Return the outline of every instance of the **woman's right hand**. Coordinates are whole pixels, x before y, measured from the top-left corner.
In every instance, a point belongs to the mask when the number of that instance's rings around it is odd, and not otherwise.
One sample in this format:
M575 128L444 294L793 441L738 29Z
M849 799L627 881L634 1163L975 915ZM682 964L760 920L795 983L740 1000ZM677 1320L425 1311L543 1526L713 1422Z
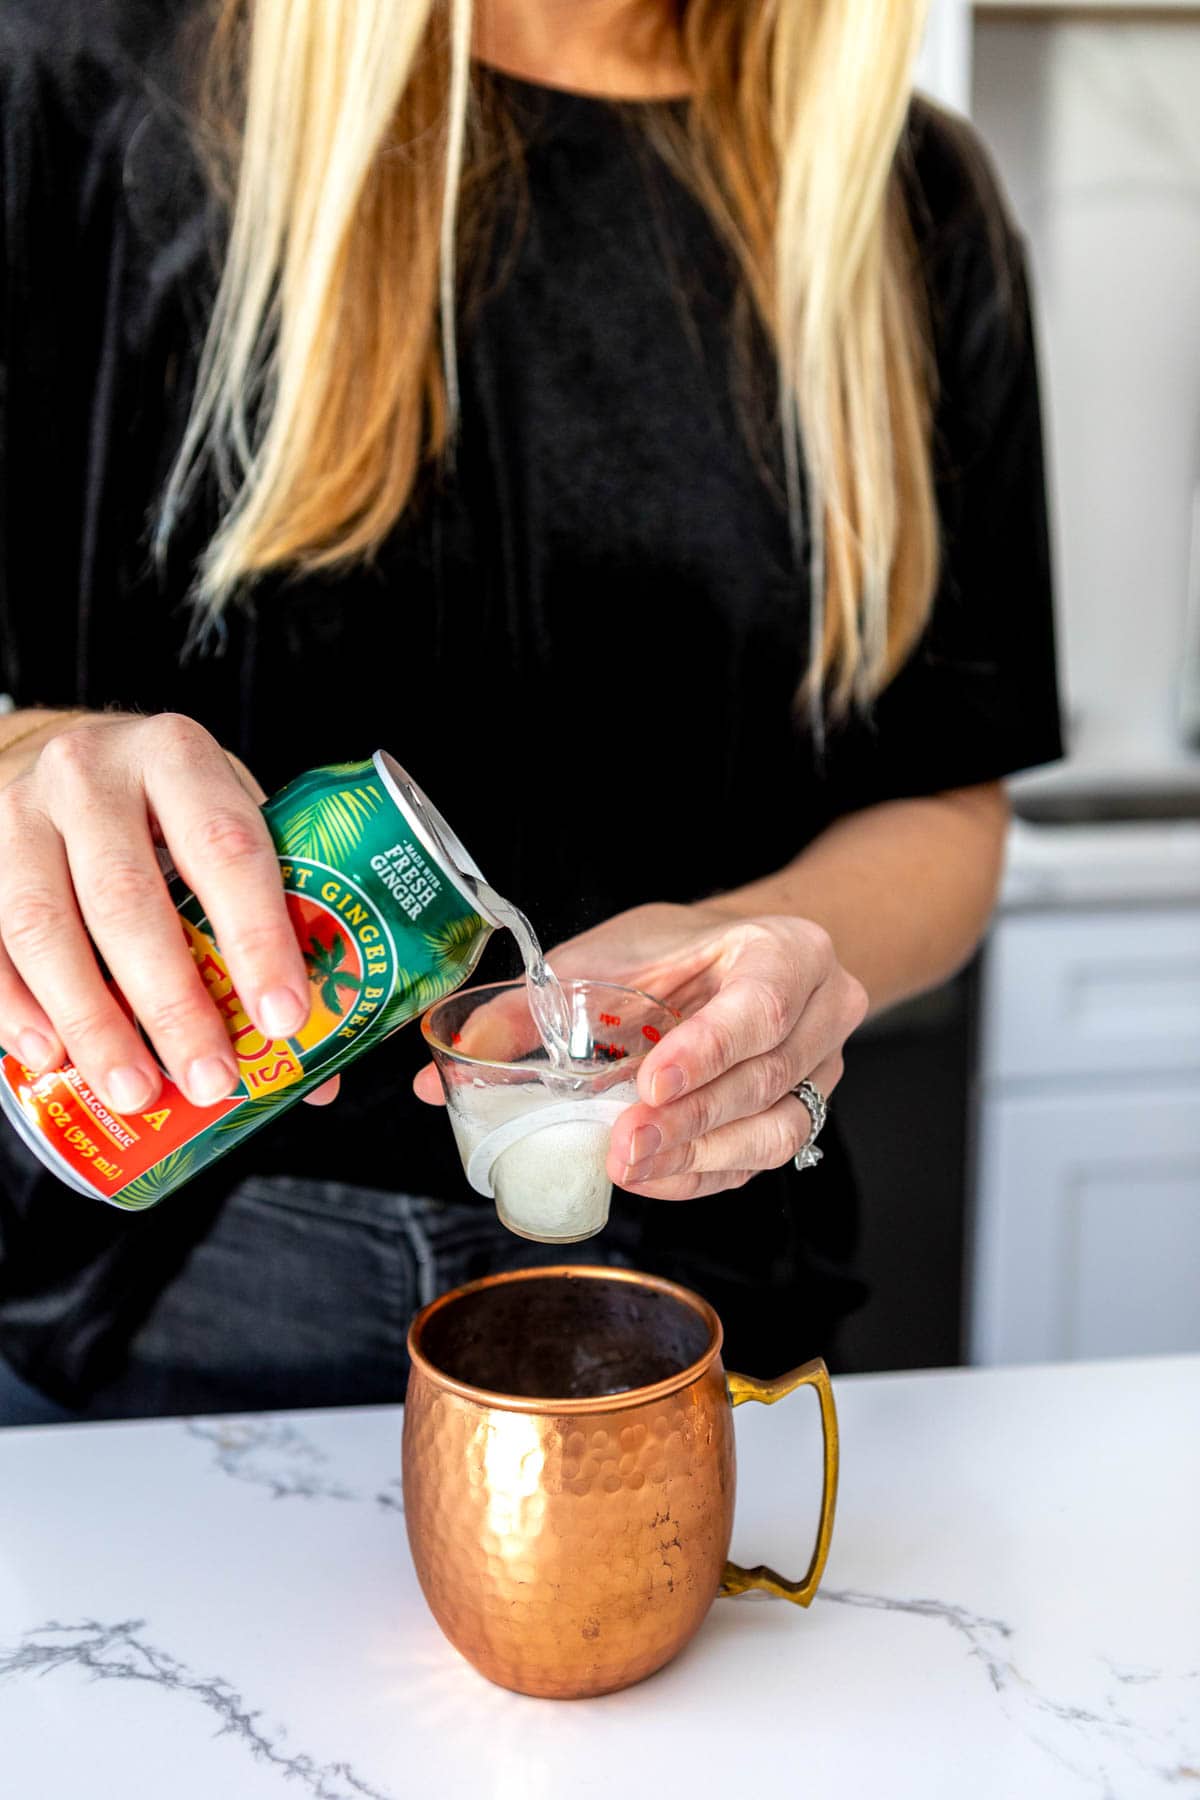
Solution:
M0 791L0 1043L37 1073L69 1060L110 1108L127 1115L148 1109L161 1089L154 1055L192 1102L207 1106L230 1094L239 1076L225 1027L189 952L155 852L163 843L179 873L203 904L242 1002L258 1028L271 1037L292 1037L307 1019L311 995L301 951L288 917L276 855L259 808L263 791L199 724L177 714L147 717L99 715L65 724ZM97 950L148 1036L153 1053L103 980Z

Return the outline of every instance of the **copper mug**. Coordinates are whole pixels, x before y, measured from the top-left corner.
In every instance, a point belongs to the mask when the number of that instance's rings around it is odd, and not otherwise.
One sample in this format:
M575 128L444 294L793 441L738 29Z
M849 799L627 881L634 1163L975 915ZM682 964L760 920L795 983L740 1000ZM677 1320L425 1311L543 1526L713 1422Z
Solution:
M817 1590L831 1540L838 1473L837 1420L828 1372L818 1359L767 1382L723 1371L722 1325L701 1297L668 1281L624 1269L562 1266L516 1270L472 1283L437 1298L417 1315L408 1334L412 1368L404 1416L403 1471L407 1531L419 1583L436 1621L452 1644L489 1680L522 1693L555 1698L594 1696L632 1685L663 1666L693 1637L715 1597L757 1588L807 1607ZM735 1454L731 1408L749 1399L772 1403L806 1385L817 1389L823 1429L825 1477L816 1545L806 1575L793 1583L764 1566L746 1570L727 1561L734 1514Z

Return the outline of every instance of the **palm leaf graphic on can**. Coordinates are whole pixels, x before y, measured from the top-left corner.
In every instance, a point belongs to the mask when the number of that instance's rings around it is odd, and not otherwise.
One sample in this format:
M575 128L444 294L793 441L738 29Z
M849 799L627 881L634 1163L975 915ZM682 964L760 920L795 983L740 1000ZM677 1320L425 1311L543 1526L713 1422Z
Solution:
M354 850L368 825L383 804L383 798L378 789L367 785L316 795L295 810L282 826L277 839L279 847L285 854L337 864Z
M120 1197L122 1207L132 1210L143 1210L153 1206L189 1176L197 1156L192 1149L182 1148L171 1153L122 1189Z

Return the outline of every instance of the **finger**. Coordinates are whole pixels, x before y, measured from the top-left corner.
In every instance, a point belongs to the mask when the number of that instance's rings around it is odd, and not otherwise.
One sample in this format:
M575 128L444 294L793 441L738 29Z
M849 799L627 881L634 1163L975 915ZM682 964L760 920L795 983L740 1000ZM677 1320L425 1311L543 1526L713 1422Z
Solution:
M268 797L266 791L240 759L227 750L223 750L223 754L233 770L237 778L256 806L261 807Z
M445 1105L445 1096L436 1066L432 1063L428 1063L419 1070L413 1081L413 1089L419 1099L428 1104L435 1105Z
M641 1101L614 1123L613 1148L628 1163L642 1161L662 1150L696 1139L726 1124L764 1111L787 1093L842 1041L846 1028L828 984L821 984L784 1042L689 1092L666 1106L652 1107Z
M645 1060L639 1072L639 1093L648 1104L662 1106L752 1058L772 1050L787 1038L814 991L835 965L828 936L816 926L792 932L786 943L768 928L747 928L715 996L696 1013L676 1026Z
M336 1075L304 1097L306 1104L322 1107L331 1103L336 1099L340 1090L340 1076Z
M829 1057L806 1077L824 1098L828 1100L840 1082L844 1073L844 1059L840 1052ZM806 1104L796 1096L798 1104L808 1113ZM813 1121L809 1114L809 1127Z
M625 1161L616 1135L628 1113L615 1123L609 1159L609 1176L620 1185L645 1193L659 1184L700 1172L737 1168L741 1160L756 1157L755 1169L781 1166L811 1140L813 1120L806 1103L789 1090L775 1105L741 1124L744 1128L726 1127L647 1156L636 1162ZM843 1055L838 1049L806 1076L828 1100L844 1074ZM675 1194L658 1197L681 1197Z
M793 1158L809 1139L812 1124L806 1106L790 1093L766 1110L622 1168L616 1177L622 1186L634 1186L692 1174L781 1167Z
M475 1007L461 1022L448 1043L435 1032L430 1035L432 1041L459 1056L481 1062L512 1063L534 1057L543 1047L531 1013L525 981L502 987L489 1001ZM418 1077L414 1084L419 1097L434 1099L432 1088L426 1095Z
M59 1066L65 1059L65 1050L45 1011L37 1002L17 972L0 942L0 1044L34 1074Z
M68 1057L95 1092L118 1114L144 1111L160 1090L160 1076L149 1049L103 979L72 893L66 850L56 829L41 810L27 808L20 821L21 858L0 858L0 934L13 967L47 1016Z
M105 808L82 807L74 814L66 845L69 867L83 920L109 971L152 1042L160 1061L194 1105L205 1107L227 1097L238 1083L238 1068L226 1029L192 957L155 856L142 792L133 778L116 775Z
M503 989L490 1000L475 1008L463 1022L451 1046L456 1053L481 1061L514 1062L533 1056L541 1047L541 1040L530 1010L526 985L521 981Z
M163 714L142 728L153 727L143 767L146 791L179 873L201 899L240 998L259 1029L272 1039L294 1036L309 1015L311 994L299 945L288 915L276 852L261 814L235 777L216 741L192 721Z
M691 1200L742 1187L750 1180L757 1171L747 1169L734 1171L694 1172L677 1177L640 1183L624 1182L616 1184L638 1197L674 1202Z

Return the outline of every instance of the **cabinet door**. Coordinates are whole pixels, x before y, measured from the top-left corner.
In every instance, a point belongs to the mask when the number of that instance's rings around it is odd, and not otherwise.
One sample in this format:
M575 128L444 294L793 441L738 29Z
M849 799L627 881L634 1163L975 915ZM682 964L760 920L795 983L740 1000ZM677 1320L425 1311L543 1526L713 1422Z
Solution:
M979 1163L973 1240L969 1339L971 1361L984 1364L1200 1351L1200 1081L1149 1089L1095 1085L1084 1095L984 1096L980 1119Z
M984 1079L1031 1083L1098 1077L1120 1080L1132 1073L1158 1073L1168 1080L1200 1075L1200 912L1191 907L1019 914L999 919L985 957L982 1065Z

